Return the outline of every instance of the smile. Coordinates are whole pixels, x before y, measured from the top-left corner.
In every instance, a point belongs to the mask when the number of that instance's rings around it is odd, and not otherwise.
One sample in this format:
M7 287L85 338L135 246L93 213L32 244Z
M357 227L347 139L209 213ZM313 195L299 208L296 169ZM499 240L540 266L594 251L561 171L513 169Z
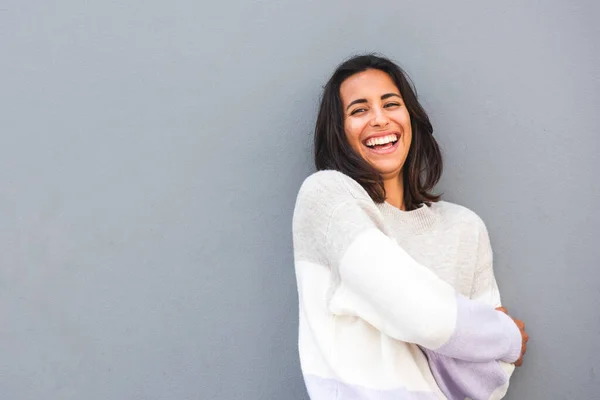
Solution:
M363 141L363 144L372 152L378 154L388 154L394 152L398 146L400 135L399 133L390 133L386 134L375 136L370 137Z
M375 137L368 138L364 143L367 147L374 148L388 145L389 143L393 144L397 142L399 138L397 134L394 133L383 136Z

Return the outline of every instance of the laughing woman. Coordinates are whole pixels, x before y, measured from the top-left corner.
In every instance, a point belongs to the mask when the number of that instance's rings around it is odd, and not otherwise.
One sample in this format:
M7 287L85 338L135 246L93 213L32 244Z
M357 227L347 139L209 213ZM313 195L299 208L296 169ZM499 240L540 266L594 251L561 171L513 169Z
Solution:
M300 305L299 351L305 383L312 400L499 399L505 395L514 364L520 365L528 337L521 322L508 316L502 308L492 266L492 253L486 227L477 215L464 207L440 200L432 191L442 173L442 161L430 121L402 70L388 59L371 55L353 57L339 66L325 87L315 130L315 161L318 172L307 178L299 191L293 218L294 255Z

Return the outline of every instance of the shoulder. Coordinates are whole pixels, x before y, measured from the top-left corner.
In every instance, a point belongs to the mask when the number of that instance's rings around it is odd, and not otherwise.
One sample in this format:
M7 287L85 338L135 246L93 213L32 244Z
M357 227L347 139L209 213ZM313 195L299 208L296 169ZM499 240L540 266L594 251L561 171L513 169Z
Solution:
M491 244L489 232L482 218L474 211L466 207L456 204L444 201L434 203L445 224L444 225L466 240L475 244L480 251L489 251L491 255Z
M339 171L331 170L322 170L314 173L307 177L302 184L298 193L297 204L307 201L311 203L315 201L320 204L328 204L341 202L354 199L371 201L370 197L361 185L353 179Z
M472 210L464 206L458 204L445 201L440 201L432 204L432 206L446 222L453 225L458 224L480 231L486 231L486 227L484 222L478 214Z
M292 224L294 251L297 259L311 260L326 264L328 259L328 248L338 251L347 247L356 232L372 226L381 219L377 214L377 208L364 189L355 180L340 172L327 170L317 172L306 178L299 191L294 210Z
M298 232L305 232L324 229L335 215L345 222L354 221L358 226L362 222L368 225L370 220L374 220L378 222L382 219L374 202L358 182L346 175L338 171L324 170L315 173L306 178L302 184L297 197L293 215L293 231Z

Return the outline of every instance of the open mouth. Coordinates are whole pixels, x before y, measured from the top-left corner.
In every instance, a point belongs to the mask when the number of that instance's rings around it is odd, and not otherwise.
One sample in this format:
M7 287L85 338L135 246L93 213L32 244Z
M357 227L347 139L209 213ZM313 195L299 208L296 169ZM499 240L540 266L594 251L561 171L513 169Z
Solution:
M371 149L378 151L383 151L392 149L396 145L399 140L399 134L394 133L390 133L390 134L383 136L369 138L363 142L364 145Z

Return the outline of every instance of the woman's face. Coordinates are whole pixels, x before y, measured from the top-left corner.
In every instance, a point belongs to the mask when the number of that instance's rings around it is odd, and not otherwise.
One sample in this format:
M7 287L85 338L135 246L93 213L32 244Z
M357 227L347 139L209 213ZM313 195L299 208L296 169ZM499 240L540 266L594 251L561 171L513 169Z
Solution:
M347 139L354 150L386 179L397 178L401 172L409 150L412 138L412 133L410 116L398 89L389 75L381 70L370 69L351 76L341 83L340 91L344 114L344 126Z

